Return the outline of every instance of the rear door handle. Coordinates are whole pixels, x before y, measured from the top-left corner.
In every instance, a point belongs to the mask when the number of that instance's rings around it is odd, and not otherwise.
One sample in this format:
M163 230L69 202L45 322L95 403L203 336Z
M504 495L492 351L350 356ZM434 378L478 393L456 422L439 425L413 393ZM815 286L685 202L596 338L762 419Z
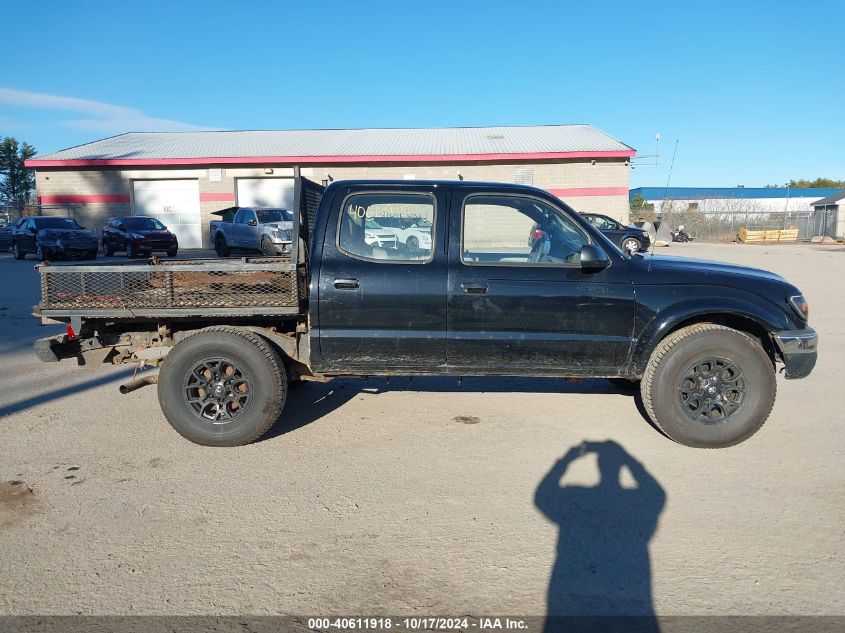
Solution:
M359 283L358 279L346 278L339 278L334 280L334 287L337 289L359 289Z
M486 294L488 287L486 283L462 283L461 286L462 292L466 294Z

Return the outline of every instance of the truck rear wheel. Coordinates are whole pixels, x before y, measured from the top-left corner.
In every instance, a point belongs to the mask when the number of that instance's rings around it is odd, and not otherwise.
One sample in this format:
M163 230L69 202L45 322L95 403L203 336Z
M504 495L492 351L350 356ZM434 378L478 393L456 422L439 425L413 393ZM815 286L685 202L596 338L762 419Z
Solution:
M231 255L231 251L223 237L218 235L215 240L215 251L218 257L228 257Z
M253 442L264 434L280 416L286 400L287 390L286 372L282 361L272 346L257 334L225 325L201 330L180 342L165 358L158 378L158 395L161 408L173 428L190 441L206 446L237 446Z
M751 437L763 424L770 414L776 395L776 378L772 362L757 340L746 334L730 328L714 324L698 324L683 328L671 334L659 344L652 354L641 382L642 400L649 417L664 434L678 443L697 448L721 448L736 445Z

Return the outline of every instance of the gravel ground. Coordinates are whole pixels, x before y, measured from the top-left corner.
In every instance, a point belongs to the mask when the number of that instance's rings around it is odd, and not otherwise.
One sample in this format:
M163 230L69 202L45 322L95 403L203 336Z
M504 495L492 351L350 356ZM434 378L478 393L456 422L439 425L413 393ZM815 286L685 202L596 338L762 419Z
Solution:
M640 417L632 397L604 381L493 379L340 380L324 385L310 384L292 393L285 417L262 442L232 450L193 446L172 431L158 409L155 388L120 396L116 387L128 371L110 367L86 372L71 363L41 364L31 352L31 341L54 332L28 315L38 296L34 263L0 255L0 603L1 614L545 614L548 605L562 609L576 586L606 612L677 614L845 614L843 563L845 419L839 382L843 378L845 249L841 247L683 244L664 249L667 253L750 264L779 272L802 288L811 303L811 322L821 334L821 358L808 380L779 382L779 397L770 420L753 439L729 450L707 451L684 448L662 437Z

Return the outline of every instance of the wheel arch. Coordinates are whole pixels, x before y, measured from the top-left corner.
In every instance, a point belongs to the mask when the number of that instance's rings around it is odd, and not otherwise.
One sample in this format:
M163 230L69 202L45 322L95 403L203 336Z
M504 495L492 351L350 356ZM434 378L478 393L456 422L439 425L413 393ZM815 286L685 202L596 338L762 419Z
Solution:
M770 336L772 332L788 327L783 316L761 310L759 305L727 304L716 308L707 304L678 307L670 314L661 314L645 326L639 338L635 341L632 352L631 365L632 374L642 376L652 353L662 340L678 330L696 324L711 323L731 328L749 335L758 341L774 365L779 355Z

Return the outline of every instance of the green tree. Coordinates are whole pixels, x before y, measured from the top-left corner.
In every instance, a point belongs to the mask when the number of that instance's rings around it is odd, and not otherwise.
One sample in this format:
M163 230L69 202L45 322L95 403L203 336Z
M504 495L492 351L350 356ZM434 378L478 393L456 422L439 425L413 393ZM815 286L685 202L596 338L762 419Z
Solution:
M0 142L0 203L13 206L21 210L30 201L35 188L35 172L31 169L27 169L24 165L24 161L36 155L36 149L32 146L25 142L20 143L14 137L5 137Z
M647 200L640 194L636 194L630 201L630 209L632 213L644 211L653 211L655 205L647 203Z
M827 178L817 178L814 180L808 180L804 179L798 180L790 180L787 186L794 188L845 188L845 180L835 180Z

